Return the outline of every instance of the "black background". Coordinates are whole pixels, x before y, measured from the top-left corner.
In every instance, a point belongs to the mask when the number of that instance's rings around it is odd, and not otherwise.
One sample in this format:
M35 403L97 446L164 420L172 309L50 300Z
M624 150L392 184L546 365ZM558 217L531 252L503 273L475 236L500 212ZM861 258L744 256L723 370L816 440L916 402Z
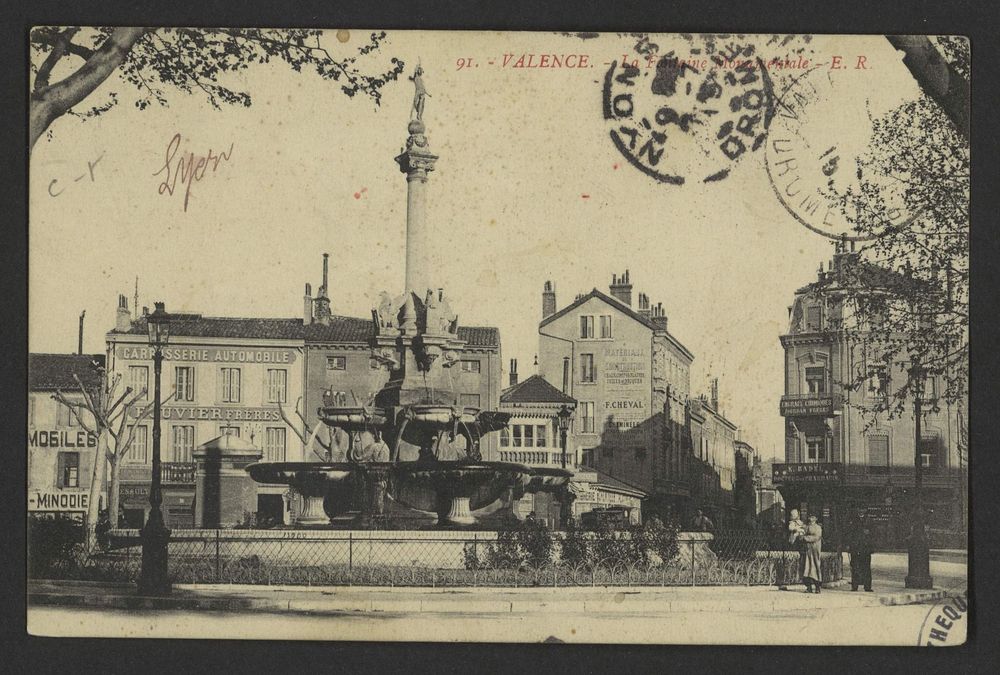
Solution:
M34 0L17 5L1 3L4 38L0 43L3 117L3 203L3 337L7 343L2 361L2 477L3 527L0 549L4 565L1 667L8 672L199 672L222 667L225 671L364 672L613 672L666 671L755 672L845 671L986 672L996 668L998 636L996 581L998 512L996 434L998 403L996 266L998 261L997 146L997 22L992 3L958 2L693 2L586 2L545 5L519 1L489 3L399 1L365 2L300 1L88 2ZM25 632L24 541L27 318L27 154L28 28L35 25L147 25L529 30L547 31L773 33L960 34L972 39L972 310L970 427L972 519L970 566L972 613L968 645L958 649L654 647L554 645L416 644L131 640L58 640L28 637ZM86 232L77 241L66 245L86 245Z

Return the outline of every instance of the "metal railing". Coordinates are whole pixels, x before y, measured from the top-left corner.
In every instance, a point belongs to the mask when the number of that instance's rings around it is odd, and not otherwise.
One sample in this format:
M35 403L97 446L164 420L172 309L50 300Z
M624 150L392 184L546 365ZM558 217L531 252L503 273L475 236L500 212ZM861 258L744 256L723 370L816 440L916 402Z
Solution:
M681 538L665 560L653 550L637 554L625 532L607 541L593 533L577 534L576 545L567 546L563 533L552 533L549 554L513 553L492 532L466 533L314 531L174 530L169 543L169 574L175 583L210 583L279 585L481 586L626 586L785 585L799 582L799 552L771 546L767 536L755 531L720 532L717 537ZM48 577L113 581L136 581L141 563L141 550L136 531L114 531L111 550L90 556L80 556L74 565L52 566ZM830 553L822 555L824 582L842 578L841 555Z

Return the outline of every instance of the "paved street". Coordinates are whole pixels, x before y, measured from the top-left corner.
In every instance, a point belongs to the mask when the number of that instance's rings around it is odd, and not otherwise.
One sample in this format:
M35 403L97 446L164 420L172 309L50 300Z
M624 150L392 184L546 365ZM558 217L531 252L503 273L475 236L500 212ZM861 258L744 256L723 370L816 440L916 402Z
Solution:
M29 631L35 634L75 636L100 635L195 638L222 635L249 639L430 640L485 640L505 642L535 642L554 639L569 642L638 642L756 644L760 643L889 645L917 643L924 622L935 607L935 601L901 605L883 603L912 601L901 587L907 564L905 554L879 554L874 559L877 593L852 593L848 587L832 588L815 597L796 589L785 591L767 587L697 587L630 589L574 588L544 589L395 589L198 586L179 587L176 597L255 602L240 614L209 609L132 609L33 605L29 610ZM966 565L949 556L936 556L931 567L938 589L953 589L964 585ZM88 604L109 602L109 597L88 598Z

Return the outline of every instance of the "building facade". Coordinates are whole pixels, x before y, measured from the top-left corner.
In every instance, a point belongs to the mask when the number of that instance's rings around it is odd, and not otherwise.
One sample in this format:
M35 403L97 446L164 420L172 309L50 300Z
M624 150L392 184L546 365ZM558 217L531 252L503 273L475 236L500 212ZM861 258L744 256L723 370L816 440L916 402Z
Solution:
M98 391L102 385L100 374L94 366L104 366L104 354L29 354L28 370L27 467L27 509L30 515L59 514L82 519L89 507L91 481L98 450L98 438L86 431L66 406L53 399L55 392L60 391L71 401L83 401L80 384L91 391ZM93 419L89 412L81 410L84 421L93 429Z
M504 390L500 398L500 411L511 414L510 425L499 434L499 461L518 463L533 467L564 468L573 473L569 488L569 508L560 502L559 496L543 492L525 495L513 504L515 515L522 519L532 512L551 529L565 528L565 517L570 516L580 522L586 514L596 510L621 509L632 522L641 522L641 501L646 495L641 491L580 464L581 456L574 440L575 428L571 422L566 434L566 451L564 455L559 424L559 413L577 415L577 401L537 374L519 382L516 359L510 363L510 386Z
M581 465L587 466L646 493L655 510L668 507L686 513L691 498L689 449L682 443L687 420L686 403L690 393L690 368L694 355L668 331L668 321L661 302L653 306L647 296L640 292L633 307L633 288L628 272L614 276L607 295L596 288L557 311L555 284L546 281L542 296L543 317L539 327L539 373L578 401L573 437L573 451Z
M164 516L168 527L193 527L195 523L195 449L224 434L239 436L261 450L263 461L303 461L303 444L284 422L279 408L303 396L305 351L301 320L210 317L188 313L171 314L170 341L164 351L161 379L161 450ZM147 338L146 313L134 318L120 296L117 325L107 336L109 371L137 391L146 387L152 396L154 380L151 348ZM138 425L135 440L123 461L120 476L120 495L126 525L139 528L147 516L152 453L152 421ZM286 486L259 486L257 511L277 522L288 522L291 502Z
M965 533L967 466L963 451L964 406L937 401L924 407L922 438L917 442L911 404L906 404L907 413L891 418L885 413L874 415L870 411L878 398L899 387L892 384L908 377L904 364L889 365L860 390L844 385L855 380L858 372L869 372L864 346L849 340L834 327L843 319L841 298L845 266L860 264L856 254L839 248L827 272L821 269L815 282L797 290L789 310L789 330L779 338L784 349L784 395L779 403L785 431L785 462L773 466L773 480L789 508L797 508L803 516L817 514L831 540L840 541L851 518L867 517L884 546L904 546L908 530L906 511L913 496L915 453L920 452L924 487L923 499L927 508L932 544L954 542ZM929 402L935 398L940 384L932 378L925 384Z

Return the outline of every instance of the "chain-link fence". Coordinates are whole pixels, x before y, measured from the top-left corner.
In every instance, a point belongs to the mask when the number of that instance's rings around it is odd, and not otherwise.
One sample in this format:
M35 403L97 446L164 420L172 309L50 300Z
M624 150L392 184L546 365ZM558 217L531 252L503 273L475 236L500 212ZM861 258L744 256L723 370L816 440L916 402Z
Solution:
M491 532L409 532L174 530L168 546L170 576L175 583L212 583L282 585L485 586L509 587L540 586L784 585L799 582L799 552L770 545L767 538L751 531L721 532L715 535L684 533L655 550L638 549L629 533L544 533L528 543ZM136 581L142 561L137 531L114 531L109 550L91 556L79 555L73 564L48 568L56 577L114 581ZM841 579L841 555L834 553L822 554L823 581Z

